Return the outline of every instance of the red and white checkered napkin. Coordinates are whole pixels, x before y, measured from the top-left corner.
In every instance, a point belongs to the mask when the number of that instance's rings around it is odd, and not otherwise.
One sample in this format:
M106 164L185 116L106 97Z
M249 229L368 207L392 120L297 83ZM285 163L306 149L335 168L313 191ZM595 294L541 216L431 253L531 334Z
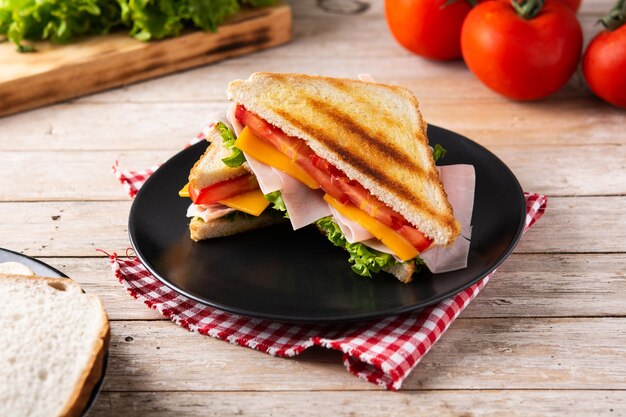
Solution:
M364 323L337 325L300 325L279 323L231 314L199 303L177 293L157 280L141 263L137 258L120 258L114 253L109 257L115 275L132 296L189 330L274 355L285 357L294 356L314 345L342 351L344 365L354 375L388 389L397 390L415 366L492 277L495 271L465 290L435 305L414 313L407 313ZM145 180L157 167L141 171L121 171L116 163L113 168L116 176L131 196L135 195ZM527 212L525 232L544 214L547 201L545 196L534 194L526 194Z

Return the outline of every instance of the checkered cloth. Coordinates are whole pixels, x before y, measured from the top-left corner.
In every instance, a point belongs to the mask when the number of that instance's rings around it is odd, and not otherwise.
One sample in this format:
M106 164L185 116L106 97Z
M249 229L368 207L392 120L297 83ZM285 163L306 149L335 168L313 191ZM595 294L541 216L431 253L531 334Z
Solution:
M465 290L437 304L419 311L356 324L332 325L302 325L279 323L231 314L199 303L177 293L159 281L134 257L121 258L115 253L109 257L115 276L131 295L188 330L278 356L291 357L314 345L342 351L344 364L349 372L363 379L387 389L398 390L411 371L493 276L495 271ZM116 162L113 168L115 174L131 197L135 196L142 184L158 167L154 167L141 171L122 171ZM544 195L526 194L527 214L524 232L528 230L544 213L548 201Z

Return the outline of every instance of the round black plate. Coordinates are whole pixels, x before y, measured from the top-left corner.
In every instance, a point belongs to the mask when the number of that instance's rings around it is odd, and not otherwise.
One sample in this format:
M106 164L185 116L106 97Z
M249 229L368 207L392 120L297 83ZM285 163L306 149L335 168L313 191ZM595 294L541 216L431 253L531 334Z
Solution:
M38 260L29 257L25 255L2 248L0 248L0 263L7 262L17 262L25 265L34 271L36 275L40 276L57 278L55 277L68 278L66 275L54 268ZM100 392L106 371L108 360L108 348L103 360L101 376L99 380L94 387L86 406L80 416L86 416L94 403L96 398Z
M428 132L431 144L439 143L449 151L441 164L473 164L476 172L476 191L472 222L473 232L467 269L434 275L426 271L419 274L407 285L384 273L371 279L358 276L351 271L345 250L334 246L312 226L293 232L289 223L273 227L195 243L189 238L188 220L185 216L190 199L178 197L178 190L186 183L190 169L203 153L207 145L204 141L182 151L166 162L149 178L135 198L129 216L129 235L137 256L155 276L165 284L188 297L217 308L243 315L280 321L326 323L370 319L418 309L452 295L469 286L496 268L511 252L521 236L525 218L525 201L521 187L511 171L494 155L476 143L446 129L430 126Z

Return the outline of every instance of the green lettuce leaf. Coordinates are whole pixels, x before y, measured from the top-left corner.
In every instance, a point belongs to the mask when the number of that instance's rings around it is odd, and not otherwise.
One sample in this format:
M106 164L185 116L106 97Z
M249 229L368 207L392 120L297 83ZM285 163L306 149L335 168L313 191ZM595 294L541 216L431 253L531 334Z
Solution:
M324 217L316 222L317 227L324 232L328 239L336 246L346 249L350 255L348 260L352 265L351 267L354 272L362 276L372 277L372 273L377 273L386 268L399 263L393 256L373 249L361 243L349 243L341 231L338 225L333 221L332 217Z
M23 43L24 40L49 40L55 43L67 43L82 35L106 33L113 29L126 27L130 29L130 35L142 41L178 36L185 27L191 26L206 30L214 31L226 18L239 10L242 4L251 7L259 7L274 4L276 0L0 0L0 37L4 36L16 45L21 52L34 50L33 46Z
M272 208L279 211L284 212L284 217L289 219L289 215L286 208L282 195L280 191L276 191L271 193L263 195L272 204Z
M221 159L228 167L235 168L240 166L246 161L245 156L241 150L235 146L236 137L233 131L227 126L223 122L218 122L216 127L219 131L223 141L224 146L228 149L232 151L232 154L228 157Z
M447 150L442 146L439 144L435 144L435 145L432 150L433 158L435 162L442 158L447 154Z

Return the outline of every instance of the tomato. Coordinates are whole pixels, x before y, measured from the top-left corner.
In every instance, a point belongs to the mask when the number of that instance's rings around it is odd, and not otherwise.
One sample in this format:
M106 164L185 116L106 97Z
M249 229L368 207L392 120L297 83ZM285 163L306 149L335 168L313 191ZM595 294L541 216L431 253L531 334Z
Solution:
M421 232L415 228L401 215L397 213L373 196L355 180L350 180L347 175L324 159L315 154L311 148L302 140L288 136L280 129L268 123L239 104L235 112L235 117L260 137L288 156L317 181L323 191L343 204L350 202L377 220L396 231L411 243L421 252L431 245L432 241Z
M243 193L259 189L258 183L255 177L250 174L245 174L234 178L219 182L210 186L199 190L191 185L189 187L189 193L192 200L196 204L208 205Z
M397 41L407 49L416 54L430 59L441 60L449 60L461 57L460 34L464 19L473 7L467 0L456 0L452 3L447 0L385 0L385 13L387 22L391 32Z
M562 3L570 8L572 11L577 12L579 9L581 4L581 0L557 0L561 3Z
M594 93L608 102L616 106L626 108L626 24L623 24L616 29L612 31L605 30L597 35L588 46L583 57L583 74L589 86Z
M481 3L469 13L462 28L461 41L463 57L470 70L488 87L509 98L520 100L532 100L545 97L561 88L569 79L576 69L582 48L582 30L574 13L567 7L555 0L547 0L535 16L520 17L512 5L501 1L490 1ZM539 3L538 0L526 0Z

